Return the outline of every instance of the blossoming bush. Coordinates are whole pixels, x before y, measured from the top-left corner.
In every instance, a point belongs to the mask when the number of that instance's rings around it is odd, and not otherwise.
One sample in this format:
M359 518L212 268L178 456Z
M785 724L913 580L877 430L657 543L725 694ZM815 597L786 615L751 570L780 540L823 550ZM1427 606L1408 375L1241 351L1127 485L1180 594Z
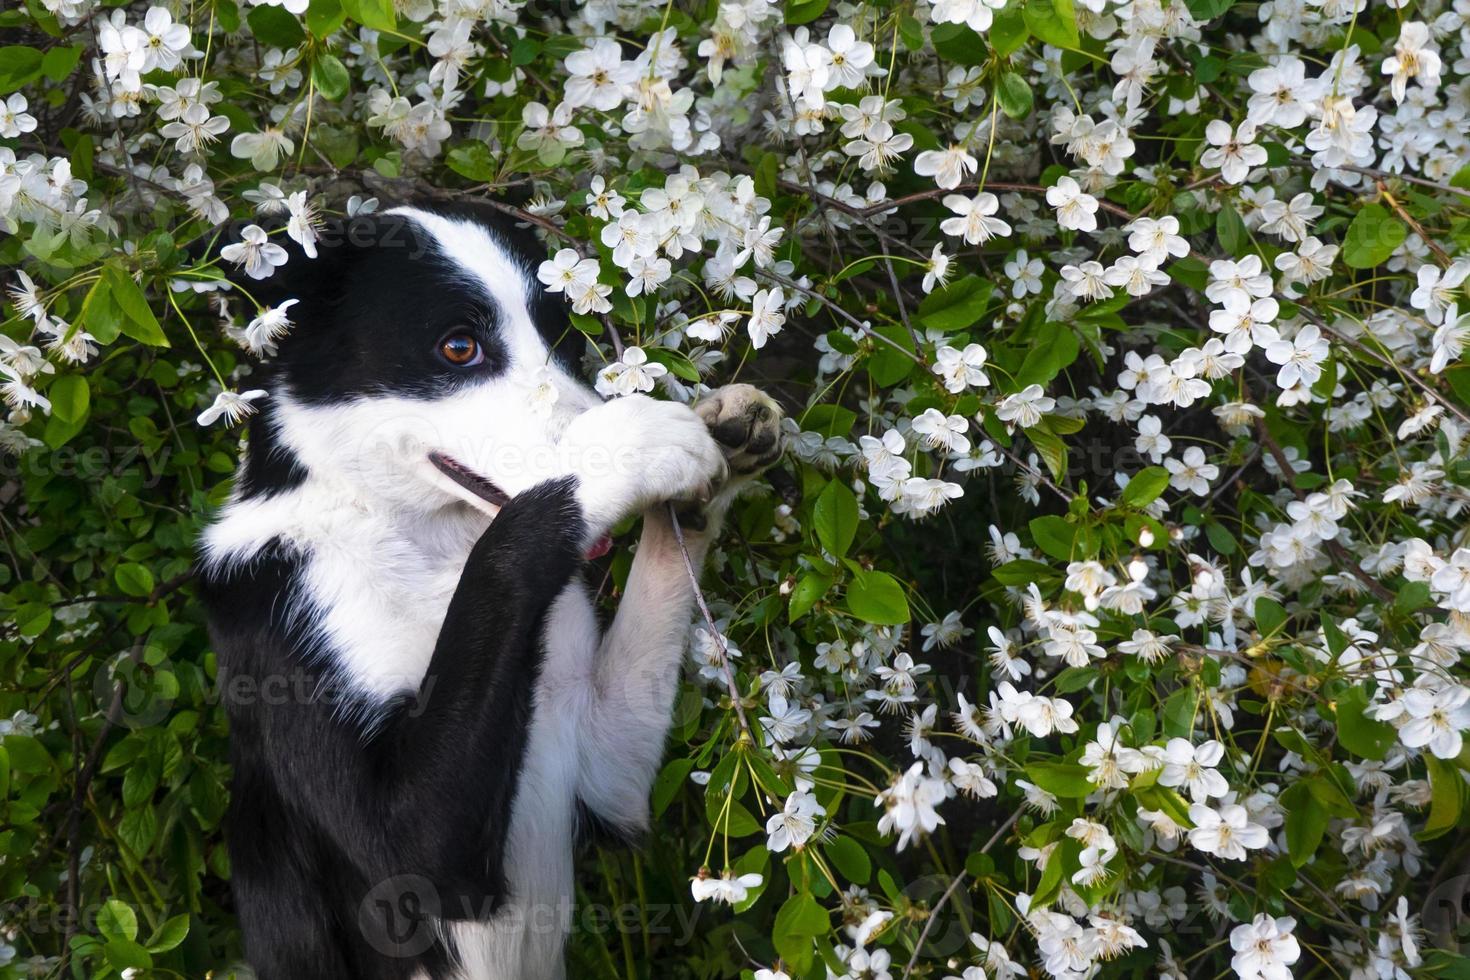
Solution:
M327 215L364 213L416 194L488 200L545 237L540 279L569 303L599 392L687 399L736 377L769 387L789 408L790 451L766 490L739 501L711 567L666 765L655 786L653 848L586 852L568 954L573 977L1086 978L1470 975L1456 944L1466 884L1470 618L1470 293L1470 5L1439 0L829 0L552 4L506 0L25 1L0 12L0 259L8 292L1 348L5 632L0 645L0 976L227 976L238 961L220 823L227 797L222 696L190 580L192 540L230 484L244 418L266 397L251 371L285 331L312 328L219 283L225 263L260 279L286 259L283 236L311 247ZM255 225L220 258L190 246L230 219ZM601 591L612 602L629 564L626 536Z

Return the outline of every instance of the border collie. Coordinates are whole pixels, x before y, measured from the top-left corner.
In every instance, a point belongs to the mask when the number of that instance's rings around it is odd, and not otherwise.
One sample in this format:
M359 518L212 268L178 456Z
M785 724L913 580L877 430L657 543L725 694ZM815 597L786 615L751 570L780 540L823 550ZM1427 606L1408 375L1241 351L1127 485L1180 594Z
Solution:
M588 824L634 835L644 827L679 677L693 594L665 501L693 509L686 543L697 568L734 489L780 454L779 408L750 385L722 387L693 407L637 395L604 402L576 376L584 341L534 275L545 249L492 210L427 204L344 221L324 230L317 259L299 254L266 281L231 277L262 304L294 298L293 327L266 368L270 396L250 422L248 446L228 502L203 535L199 568L220 672L249 680L228 703L234 775L228 832L234 893L249 962L262 980L536 980L563 976L562 943L572 914L574 838ZM616 523L641 512L643 528L619 610L604 633L581 571Z

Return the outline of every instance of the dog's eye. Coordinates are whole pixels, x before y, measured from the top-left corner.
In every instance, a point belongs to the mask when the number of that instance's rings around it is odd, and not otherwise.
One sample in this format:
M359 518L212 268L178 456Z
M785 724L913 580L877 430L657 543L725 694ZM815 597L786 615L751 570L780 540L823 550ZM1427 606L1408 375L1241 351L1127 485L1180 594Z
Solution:
M471 335L461 333L452 335L444 339L439 346L439 352L444 359L454 366L461 367L473 366L483 361L484 357L479 344Z

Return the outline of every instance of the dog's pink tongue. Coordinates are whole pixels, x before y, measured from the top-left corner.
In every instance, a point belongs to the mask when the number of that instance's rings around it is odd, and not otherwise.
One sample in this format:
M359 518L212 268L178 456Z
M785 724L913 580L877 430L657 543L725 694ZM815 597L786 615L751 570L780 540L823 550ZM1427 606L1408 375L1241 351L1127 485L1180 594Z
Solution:
M603 556L609 552L612 546L612 540L611 536L605 534L592 544L585 553L586 560L594 560Z

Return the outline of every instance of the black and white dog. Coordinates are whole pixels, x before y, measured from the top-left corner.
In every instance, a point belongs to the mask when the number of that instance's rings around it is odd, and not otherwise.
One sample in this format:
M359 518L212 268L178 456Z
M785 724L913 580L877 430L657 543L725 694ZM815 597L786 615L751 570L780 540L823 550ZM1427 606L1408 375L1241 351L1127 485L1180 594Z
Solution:
M771 399L745 384L718 389L695 407L636 395L605 402L576 378L576 356L586 346L534 274L545 249L492 211L427 205L353 219L325 231L316 260L298 254L269 280L237 279L261 303L292 297L294 329L281 340L230 500L203 536L200 567L214 642L228 690L234 777L229 836L234 890L248 958L262 980L530 980L563 976L562 945L572 909L574 837L589 821L632 833L642 828L670 717L693 594L664 501L702 503L703 524L685 535L694 562L699 564L735 486L780 453L779 411ZM603 633L580 571L615 523L641 512L644 525L618 613Z

